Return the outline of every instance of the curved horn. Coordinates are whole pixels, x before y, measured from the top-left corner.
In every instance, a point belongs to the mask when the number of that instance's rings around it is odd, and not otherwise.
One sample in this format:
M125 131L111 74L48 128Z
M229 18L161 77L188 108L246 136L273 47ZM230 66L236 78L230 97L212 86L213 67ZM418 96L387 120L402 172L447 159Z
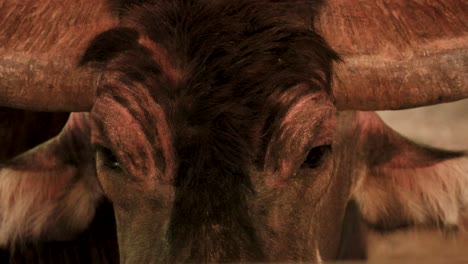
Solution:
M98 33L106 30L117 24L105 2L92 0L75 1L71 0L60 1L50 0L43 0L25 3L21 1L7 0L0 0L0 106L40 111L87 111L92 107L98 75L90 69L83 67L78 68L78 63L88 43Z
M339 63L335 69L334 86L337 107L342 110L348 109L367 110L401 109L458 100L468 97L467 73L468 51L468 23L467 18L468 2L457 0L435 1L378 0L370 2L363 0L353 0L347 1L331 0L322 11L316 26L332 47L342 56L344 63Z

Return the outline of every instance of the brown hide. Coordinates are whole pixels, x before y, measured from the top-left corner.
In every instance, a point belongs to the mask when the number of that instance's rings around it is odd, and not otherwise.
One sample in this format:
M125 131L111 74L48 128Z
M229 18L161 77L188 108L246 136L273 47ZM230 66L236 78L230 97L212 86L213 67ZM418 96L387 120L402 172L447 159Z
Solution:
M117 241L112 207L107 201L100 206L93 222L87 230L78 236L69 241L63 242L39 242L20 245L11 252L4 250L0 250L0 263L22 264L45 263L60 263L69 264L74 263L78 264L85 263L118 263ZM0 108L0 163L17 155L55 136L60 132L68 117L69 113L44 113L34 112L5 108Z

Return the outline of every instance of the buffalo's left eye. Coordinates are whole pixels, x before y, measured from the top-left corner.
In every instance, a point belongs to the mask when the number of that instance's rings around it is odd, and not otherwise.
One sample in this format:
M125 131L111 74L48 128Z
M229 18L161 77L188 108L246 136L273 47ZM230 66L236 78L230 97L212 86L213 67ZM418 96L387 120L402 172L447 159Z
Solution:
M311 169L319 167L322 164L324 156L326 156L331 150L331 145L322 145L313 148L309 151L307 156L301 167L304 168L311 168Z
M103 165L113 170L117 170L121 169L121 165L117 158L116 157L110 149L103 147L98 147L97 150L98 157L102 160Z

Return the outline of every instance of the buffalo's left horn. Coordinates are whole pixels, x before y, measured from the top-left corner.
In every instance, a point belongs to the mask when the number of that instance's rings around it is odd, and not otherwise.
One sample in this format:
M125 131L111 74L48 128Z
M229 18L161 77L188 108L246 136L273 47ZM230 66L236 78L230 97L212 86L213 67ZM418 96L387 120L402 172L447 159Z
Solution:
M365 110L403 109L458 100L468 97L467 73L468 66L468 2L456 0L436 1L378 0L370 2L363 0L352 0L348 1L330 0L322 11L316 25L320 32L333 48L342 56L343 62L337 64L334 70L333 88L338 109L343 110L350 109Z
M0 0L0 106L41 111L64 111L68 112L89 111L94 101L96 86L99 76L88 68L77 66L79 61L91 39L98 33L106 30L117 24L110 11L105 1L86 0L80 1L67 0L59 1L46 1L42 0L26 3L21 1L7 0Z

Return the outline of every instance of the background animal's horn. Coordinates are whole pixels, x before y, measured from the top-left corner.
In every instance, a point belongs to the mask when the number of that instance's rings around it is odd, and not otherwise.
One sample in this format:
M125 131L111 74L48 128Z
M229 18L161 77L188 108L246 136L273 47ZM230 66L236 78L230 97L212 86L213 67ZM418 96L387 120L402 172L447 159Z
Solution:
M333 88L338 109L376 110L409 108L458 100L468 97L468 2L456 0L436 1L378 0L370 2L363 0L353 0L349 1L331 0L324 8L316 24L317 28L328 42L343 57L343 63L336 64Z
M99 77L96 73L85 67L78 67L78 63L88 43L97 33L107 30L117 23L104 1L85 0L81 1L37 1L26 4L20 1L0 0L0 106L40 111L64 111L68 112L89 111L94 101L96 85Z

